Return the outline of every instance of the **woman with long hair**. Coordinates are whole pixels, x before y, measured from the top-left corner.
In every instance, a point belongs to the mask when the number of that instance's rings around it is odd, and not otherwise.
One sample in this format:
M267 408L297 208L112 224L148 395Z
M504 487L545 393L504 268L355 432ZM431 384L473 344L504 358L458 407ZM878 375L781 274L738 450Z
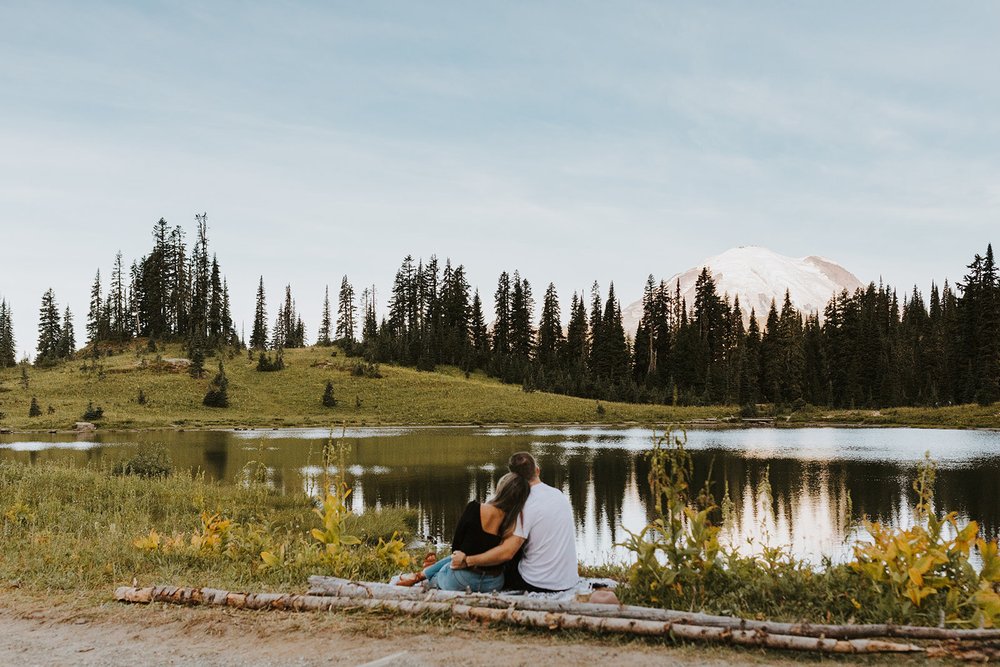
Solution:
M452 551L460 551L467 555L481 554L497 546L514 531L518 519L530 492L530 485L524 477L514 473L507 473L498 481L494 496L484 503L472 501L467 505L457 525L452 545ZM411 586L426 579L429 587L445 590L469 590L473 592L491 592L501 589L504 583L503 566L453 569L450 556L436 562L430 562L430 555L422 571L402 576L398 583L404 586Z

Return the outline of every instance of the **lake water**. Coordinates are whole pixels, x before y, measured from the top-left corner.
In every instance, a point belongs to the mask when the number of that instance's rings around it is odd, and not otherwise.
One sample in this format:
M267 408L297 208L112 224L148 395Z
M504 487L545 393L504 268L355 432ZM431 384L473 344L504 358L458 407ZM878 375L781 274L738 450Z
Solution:
M762 544L786 545L797 555L817 562L824 554L839 560L850 556L850 542L864 535L864 518L896 525L909 523L913 495L909 488L925 450L938 462L936 507L979 521L985 535L995 539L1000 529L1000 433L985 431L899 429L756 429L688 431L688 444L701 476L712 464L715 495L720 498L727 487L735 509L724 540L746 552L756 552ZM576 515L580 560L593 563L623 559L623 553L613 545L626 537L621 527L637 530L647 522L649 494L646 482L651 431L638 428L361 428L335 434L347 445L347 478L353 489L353 509L405 504L420 511L422 534L448 542L462 508L470 498L488 498L511 452L530 450L539 461L544 481L566 492ZM170 452L175 468L203 470L208 477L239 484L258 463L264 465L268 482L279 489L317 493L323 474L323 450L330 433L313 428L258 431L99 433L88 435L0 435L0 459L30 463L59 462L82 466L109 466L134 454L139 447L161 444Z

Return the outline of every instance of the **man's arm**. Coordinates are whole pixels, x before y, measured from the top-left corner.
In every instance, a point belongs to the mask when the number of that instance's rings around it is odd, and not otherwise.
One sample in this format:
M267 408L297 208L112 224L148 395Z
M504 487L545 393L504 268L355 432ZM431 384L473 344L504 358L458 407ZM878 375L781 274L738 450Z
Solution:
M484 553L470 556L464 556L459 559L454 556L457 552L453 552L452 569L461 569L472 566L489 567L503 564L511 560L525 542L524 538L512 534L507 537L497 546Z

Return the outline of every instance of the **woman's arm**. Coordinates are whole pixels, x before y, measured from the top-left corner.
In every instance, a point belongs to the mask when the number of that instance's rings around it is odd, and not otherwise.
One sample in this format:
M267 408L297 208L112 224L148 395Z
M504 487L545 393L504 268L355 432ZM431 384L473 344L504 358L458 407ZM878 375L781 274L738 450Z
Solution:
M459 551L453 552L451 567L455 569L461 569L472 566L489 567L503 564L511 560L524 543L525 539L511 533L497 546L483 553L469 556Z

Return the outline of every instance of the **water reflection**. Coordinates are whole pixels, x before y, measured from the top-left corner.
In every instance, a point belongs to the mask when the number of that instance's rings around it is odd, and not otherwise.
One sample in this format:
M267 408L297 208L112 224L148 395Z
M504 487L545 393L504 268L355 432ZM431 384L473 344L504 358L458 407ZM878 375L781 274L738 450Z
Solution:
M894 429L758 429L690 432L688 444L696 461L696 489L711 465L716 498L728 497L724 540L746 552L758 551L764 544L786 545L797 555L815 560L827 555L839 560L850 554L848 542L862 534L864 517L895 525L910 522L910 484L918 461L928 449L938 462L937 505L980 522L987 536L997 537L1000 514L1000 435L991 432ZM638 531L649 519L648 463L644 453L651 441L645 429L543 428L348 429L343 438L347 448L346 478L354 490L350 499L354 511L402 504L419 510L422 533L436 539L448 539L466 501L490 496L511 452L530 450L539 461L544 481L566 492L574 509L581 559L597 563L621 555L613 546L625 537L622 527ZM329 432L316 429L289 429L273 431L97 434L86 440L60 435L31 437L0 436L0 458L35 464L51 461L106 468L131 455L137 446L161 443L169 449L176 467L203 470L208 477L240 484L259 477L280 489L319 495L324 479L339 472L322 459Z

